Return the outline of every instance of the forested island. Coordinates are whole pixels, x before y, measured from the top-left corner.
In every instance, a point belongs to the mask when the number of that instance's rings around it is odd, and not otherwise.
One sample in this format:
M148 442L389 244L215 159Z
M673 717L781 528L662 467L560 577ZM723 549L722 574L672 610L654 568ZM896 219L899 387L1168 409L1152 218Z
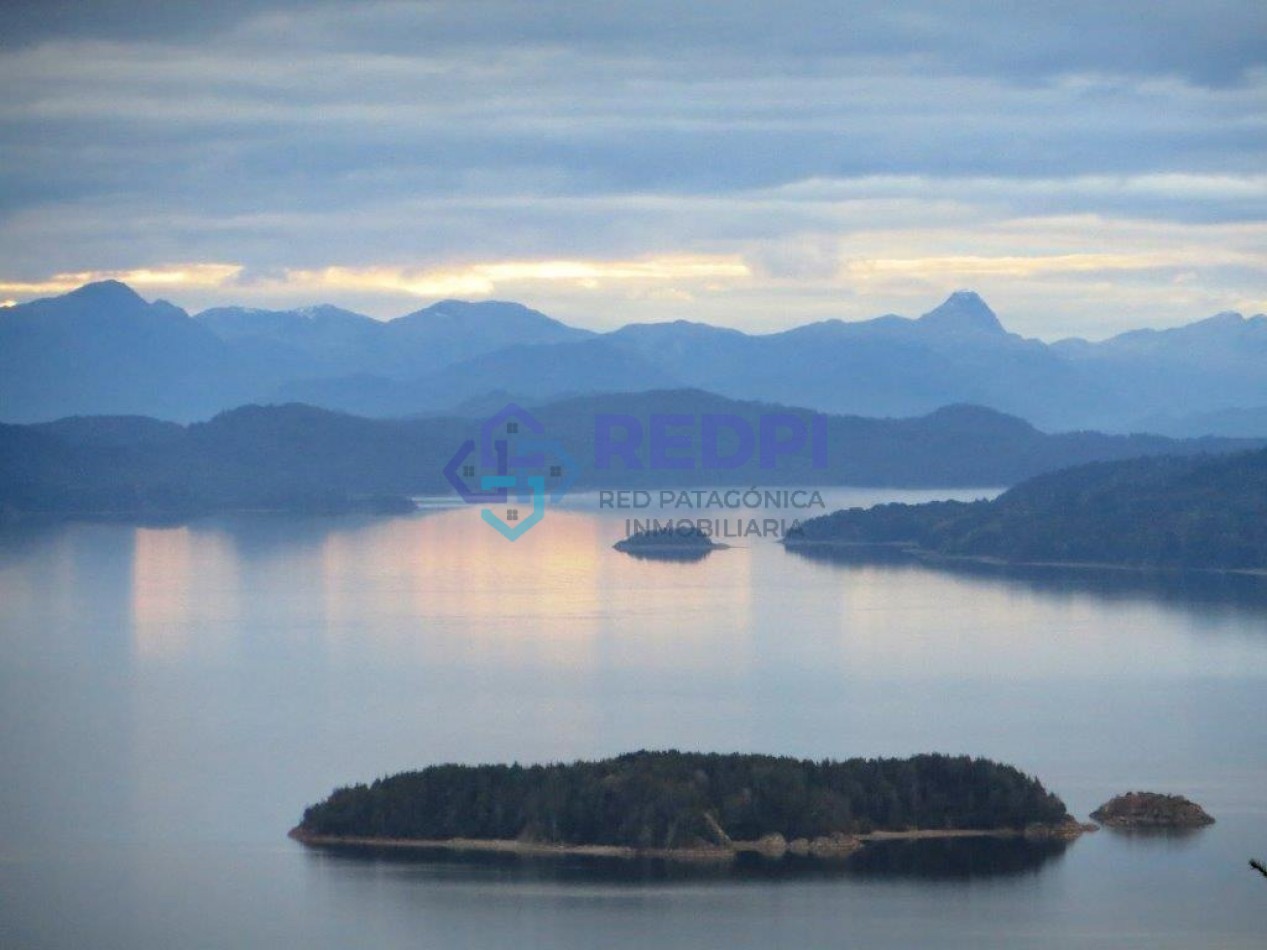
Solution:
M1267 450L1220 456L1158 457L1089 464L1028 479L991 501L880 505L869 509L849 509L806 521L784 540L786 548L808 554L867 545L887 545L923 555L993 559L1014 563L1051 563L1245 570L1267 570Z
M310 845L367 844L521 850L565 850L594 853L725 856L741 851L830 855L849 853L868 837L988 834L1071 837L1083 830L1069 815L1062 800L1012 766L980 758L928 754L911 757L814 761L764 755L640 751L605 760L543 765L438 765L336 790L326 800L307 809L291 836Z

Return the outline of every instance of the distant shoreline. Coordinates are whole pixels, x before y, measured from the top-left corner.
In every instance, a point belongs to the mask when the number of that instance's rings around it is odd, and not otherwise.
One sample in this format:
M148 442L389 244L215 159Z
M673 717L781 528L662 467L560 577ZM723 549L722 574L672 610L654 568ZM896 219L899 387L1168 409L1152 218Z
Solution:
M1255 576L1267 576L1267 568L1236 568L1202 567L1186 565L1136 564L1112 562L1060 561L1014 561L983 555L958 555L946 554L904 542L837 541L833 540L797 541L789 544L785 538L781 543L786 551L823 550L856 551L878 550L895 551L907 554L919 561L931 564L944 563L960 563L996 567L1026 567L1083 570L1105 570L1138 573L1160 573L1193 572Z
M914 829L903 831L878 831L835 838L829 845L815 846L803 838L788 842L780 836L750 841L733 841L726 845L689 848L639 848L615 845L575 845L507 839L474 839L470 838L424 839L323 835L306 832L300 827L291 828L288 837L310 848L376 848L513 854L527 856L576 856L633 859L645 858L687 861L729 861L743 853L755 853L777 858L788 854L833 859L845 858L873 842L981 838L1045 840L1073 840L1085 833L1098 830L1098 826L1074 821L1060 825L1031 827L1023 829Z

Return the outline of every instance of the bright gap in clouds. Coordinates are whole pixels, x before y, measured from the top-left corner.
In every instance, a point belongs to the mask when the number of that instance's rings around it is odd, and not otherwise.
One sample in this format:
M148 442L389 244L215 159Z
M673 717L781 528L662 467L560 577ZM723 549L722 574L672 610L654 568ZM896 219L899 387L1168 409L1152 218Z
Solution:
M1031 231L1038 222L1016 222L981 245L998 245L996 253L947 255L944 249L964 242L954 232L864 233L845 238L822 234L789 243L749 247L746 253L673 255L615 260L560 259L491 261L431 267L333 265L254 274L242 263L188 262L143 268L68 272L35 281L0 281L0 292L25 299L62 293L96 280L119 279L146 295L161 295L192 310L234 304L282 309L328 302L387 319L443 298L516 299L579 326L602 330L633 322L691 318L761 333L823 318L865 319L887 311L915 315L932 308L950 291L967 287L983 292L1010 329L1035 336L1025 317L1072 300L1076 309L1118 300L1119 330L1160 322L1156 314L1179 310L1179 322L1188 322L1225 308L1253 314L1267 308L1252 282L1263 262L1252 250L1136 240L1103 222L1104 249L1074 254L1064 249L1075 242L1055 228L1043 240L1051 253L1027 255L1001 252L1014 242L1014 231ZM1208 297L1197 284L1194 266L1240 276L1247 293ZM1111 324L1080 325L1057 314L1046 322L1057 329L1049 338L1071 335L1104 336Z

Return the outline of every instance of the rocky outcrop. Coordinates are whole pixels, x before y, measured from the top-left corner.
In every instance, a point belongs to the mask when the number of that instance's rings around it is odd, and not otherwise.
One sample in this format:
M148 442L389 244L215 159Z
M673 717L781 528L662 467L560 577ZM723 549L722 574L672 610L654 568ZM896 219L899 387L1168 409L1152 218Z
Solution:
M856 836L837 832L829 835L816 836L812 838L800 837L788 841L782 834L774 833L765 835L754 841L732 842L732 850L754 852L770 858L780 858L788 854L804 857L811 856L818 858L838 858L847 856L863 846L862 841Z
M1147 792L1129 792L1112 799L1090 814L1092 819L1108 827L1142 829L1188 828L1202 827L1214 823L1214 819L1199 805L1181 796Z

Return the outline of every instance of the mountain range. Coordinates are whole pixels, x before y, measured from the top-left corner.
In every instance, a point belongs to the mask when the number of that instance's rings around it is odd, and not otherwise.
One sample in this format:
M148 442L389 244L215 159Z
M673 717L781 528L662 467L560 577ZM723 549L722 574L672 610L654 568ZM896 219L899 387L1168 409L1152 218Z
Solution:
M167 302L147 302L122 283L107 281L0 310L0 420L37 423L76 414L144 415L187 423L245 403L297 402L379 418L446 413L499 391L535 405L571 395L690 387L742 400L759 400L839 413L886 417L918 416L950 404L976 404L1023 418L1046 430L1163 431L1182 436L1210 433L1267 436L1267 317L1226 313L1170 330L1135 330L1098 343L1074 338L1049 344L1009 332L979 295L963 290L917 319L888 315L862 321L827 320L776 333L756 334L686 321L629 325L603 334L572 327L517 303L445 301L385 322L330 306L278 311L223 306L193 316Z

